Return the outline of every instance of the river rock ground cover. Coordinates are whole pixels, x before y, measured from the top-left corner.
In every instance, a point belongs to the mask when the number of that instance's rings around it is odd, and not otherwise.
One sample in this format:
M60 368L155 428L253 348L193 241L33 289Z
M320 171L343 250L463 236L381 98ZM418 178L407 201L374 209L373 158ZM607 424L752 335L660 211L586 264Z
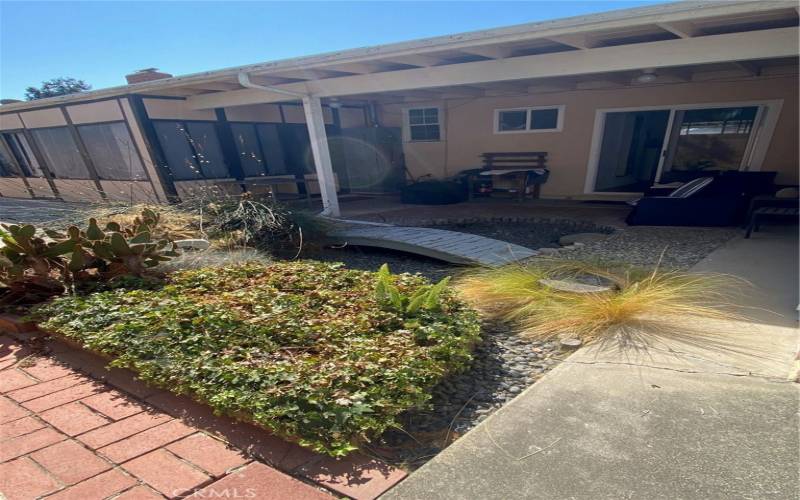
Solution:
M532 341L518 335L510 325L497 322L484 322L482 330L482 340L474 350L474 360L469 370L449 377L434 388L430 409L409 412L402 416L403 430L389 430L372 451L377 455L412 468L422 465L460 435L473 428L508 401L530 386L560 362L566 354L553 342ZM622 263L649 268L656 267L685 270L701 260L709 253L739 233L733 228L711 228L629 227L612 231L608 228L581 221L532 221L512 223L474 223L438 224L434 227L461 231L533 246L552 248L557 253L547 253L538 258L560 258ZM325 250L315 254L313 258L345 262L348 267L373 270L387 261L393 270L420 274L436 279L464 272L465 268L418 256L375 248L346 247ZM596 232L607 234L606 238L583 245L557 250L559 238L572 232Z

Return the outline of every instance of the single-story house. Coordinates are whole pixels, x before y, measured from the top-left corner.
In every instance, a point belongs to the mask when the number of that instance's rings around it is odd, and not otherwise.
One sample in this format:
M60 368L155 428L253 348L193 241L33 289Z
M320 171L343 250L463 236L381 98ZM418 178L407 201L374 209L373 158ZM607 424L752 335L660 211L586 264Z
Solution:
M422 177L445 178L478 166L482 152L546 151L550 177L540 191L543 198L617 200L634 196L652 185L684 180L705 170L776 170L778 184L798 183L798 9L796 1L689 1L527 24L275 61L175 77L149 68L128 76L129 85L25 102L5 102L0 108L0 194L5 197L59 198L68 201L133 200L167 201L189 197L199 188L213 187L230 193L274 187L286 191L320 193L327 213L338 215L338 193L394 193L408 180Z

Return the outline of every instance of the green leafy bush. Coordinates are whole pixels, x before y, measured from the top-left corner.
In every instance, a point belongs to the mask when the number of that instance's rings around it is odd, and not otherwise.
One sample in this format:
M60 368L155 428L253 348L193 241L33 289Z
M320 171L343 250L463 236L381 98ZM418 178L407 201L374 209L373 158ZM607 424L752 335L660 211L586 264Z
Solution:
M134 369L143 380L179 393L187 394L223 413L259 424L277 434L331 455L343 455L397 423L395 417L408 409L426 404L429 389L449 373L466 367L471 358L470 351L480 332L476 314L443 285L436 290L435 306L418 308L413 313L381 304L375 293L379 279L376 273L344 269L339 265L297 260L293 262L258 263L176 272L162 289L152 291L119 289L85 296L61 297L37 310L43 328L76 341L88 349L113 357L112 365ZM432 287L423 277L403 274L390 277L393 285L402 296L413 296L422 288L430 299Z

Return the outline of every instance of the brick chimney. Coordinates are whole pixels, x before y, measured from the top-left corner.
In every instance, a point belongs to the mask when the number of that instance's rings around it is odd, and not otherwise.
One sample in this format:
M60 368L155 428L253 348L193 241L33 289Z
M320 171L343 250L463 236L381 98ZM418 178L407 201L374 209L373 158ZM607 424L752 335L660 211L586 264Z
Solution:
M125 76L128 84L132 84L174 77L172 75L167 73L159 72L157 68L145 68L134 72Z

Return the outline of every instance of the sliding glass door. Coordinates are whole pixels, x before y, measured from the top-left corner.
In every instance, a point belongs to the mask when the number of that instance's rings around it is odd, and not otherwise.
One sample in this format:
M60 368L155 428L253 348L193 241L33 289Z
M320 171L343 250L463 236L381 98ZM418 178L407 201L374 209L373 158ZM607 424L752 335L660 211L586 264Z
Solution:
M747 170L758 138L758 126L767 110L766 106L750 105L749 106L707 107L702 106L601 112L600 135L593 138L600 145L595 157L595 173L591 191L609 193L639 193L654 185L682 182L728 170Z
M759 111L759 106L742 107L675 110L670 140L660 178L660 183L681 182L725 170L740 170L745 164L745 160L751 146L751 138Z
M656 178L670 116L670 109L662 110L623 112L610 112L605 115L605 123L595 185L595 192L641 192L652 185Z

